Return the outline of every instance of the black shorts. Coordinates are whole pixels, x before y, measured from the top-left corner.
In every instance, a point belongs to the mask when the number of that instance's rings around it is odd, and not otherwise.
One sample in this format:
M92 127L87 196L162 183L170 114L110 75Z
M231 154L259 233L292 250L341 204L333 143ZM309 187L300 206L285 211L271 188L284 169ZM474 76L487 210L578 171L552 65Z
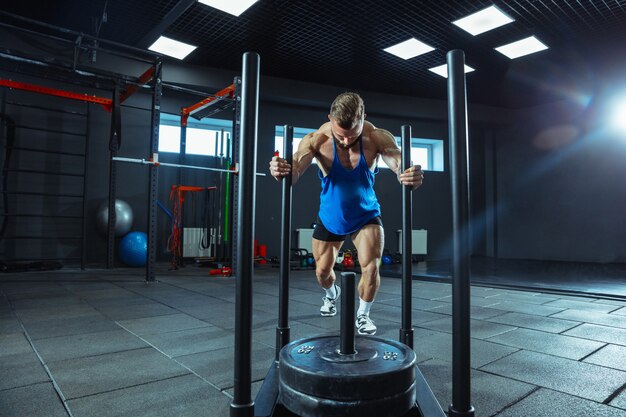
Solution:
M318 217L315 222L315 226L314 231L312 237L318 240L330 242L343 242L348 235L338 235L331 232L326 229ZM382 226L382 221L381 216L376 216L364 224L362 227L370 224L374 224Z

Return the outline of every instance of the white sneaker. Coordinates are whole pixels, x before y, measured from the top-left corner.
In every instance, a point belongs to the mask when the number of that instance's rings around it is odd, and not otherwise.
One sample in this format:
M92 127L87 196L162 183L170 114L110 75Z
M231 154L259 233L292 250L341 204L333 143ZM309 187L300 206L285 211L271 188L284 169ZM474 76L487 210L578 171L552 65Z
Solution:
M336 303L341 293L341 289L335 283L336 297L333 299L326 297L326 296L322 298L323 304L320 310L321 315L325 317L335 316L337 314Z
M376 334L377 328L373 322L368 315L362 314L357 317L356 321L356 325L358 334L363 335L372 335Z

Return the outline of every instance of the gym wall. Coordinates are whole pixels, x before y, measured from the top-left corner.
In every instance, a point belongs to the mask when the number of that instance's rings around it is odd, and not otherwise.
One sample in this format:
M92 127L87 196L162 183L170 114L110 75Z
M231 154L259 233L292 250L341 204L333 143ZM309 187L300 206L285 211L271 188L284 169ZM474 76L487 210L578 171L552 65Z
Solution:
M624 147L612 146L610 137L595 141L602 146L573 146L577 141L552 149L537 147L537 135L577 118L563 111L554 113L551 106L519 110L498 109L469 104L470 131L472 232L474 254L507 258L530 259L583 260L594 262L625 262L626 250L619 242L625 196L615 178L624 178ZM438 137L446 140L445 172L426 172L424 185L414 193L414 228L428 229L428 259L446 259L450 257L451 212L447 149L446 103L415 98L360 91L366 102L368 120L399 135L401 124L411 124L414 136ZM351 88L318 85L289 80L262 77L257 171L267 173L267 164L273 153L275 126L285 124L304 127L316 127L325 122L329 104L337 94ZM108 192L108 146L110 115L98 106L91 105L90 128L91 142L88 159L90 173L87 217L91 217ZM267 176L258 178L257 194L256 233L257 240L268 246L268 255L278 255L280 227L280 184ZM118 164L118 197L129 202L135 211L135 230L146 230L148 170L146 166ZM382 206L388 250L397 251L396 230L400 228L400 212L401 190L394 175L382 169L376 180L376 190ZM122 156L145 158L149 156L149 112L133 108L122 108ZM163 74L165 82L182 82L207 91L216 91L231 82L236 73L166 63ZM316 215L320 189L315 166L311 167L294 189L292 229L309 227ZM102 264L105 258L106 242L97 234L94 222L88 221L87 258L91 264ZM180 181L175 170L160 169L159 200L169 203L169 186ZM166 93L162 101L162 111L174 113L194 100L188 96ZM169 258L165 246L169 230L167 217L159 210L158 253L160 261ZM185 182L196 185L215 185L216 178L201 171L186 171ZM140 93L130 99L129 105L148 109L150 96ZM54 87L54 82L33 78L31 82ZM187 161L192 165L207 163L201 159ZM176 157L163 154L159 157L164 161ZM2 73L1 77L14 78L16 74ZM70 185L60 183L55 185L61 189ZM217 115L229 120L230 113ZM34 100L44 100L42 96L32 95ZM62 101L62 106L72 107L68 101ZM546 118L546 113L563 116ZM78 89L58 84L58 88Z

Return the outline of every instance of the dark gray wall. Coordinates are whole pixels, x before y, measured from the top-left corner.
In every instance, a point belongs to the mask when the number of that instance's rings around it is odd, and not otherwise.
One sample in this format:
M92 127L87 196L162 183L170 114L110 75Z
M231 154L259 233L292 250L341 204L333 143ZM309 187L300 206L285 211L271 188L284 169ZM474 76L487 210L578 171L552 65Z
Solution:
M598 130L580 110L561 104L517 111L470 105L470 159L473 254L509 258L573 260L600 262L626 262L626 245L622 244L624 233L623 211L626 201L621 179L626 178L626 146L621 139ZM426 172L424 185L414 193L414 229L428 229L428 259L450 258L451 205L448 167L446 106L444 102L360 91L366 101L368 120L399 135L402 124L412 124L414 136L445 139L445 172ZM336 95L350 87L317 85L296 81L262 77L257 171L265 173L274 149L274 130L276 125L290 124L301 127L316 127L325 122L329 104ZM110 114L96 105L90 105L89 185L87 192L87 240L88 262L102 265L105 260L105 240L97 233L93 220L96 210L108 193L108 145ZM279 254L281 184L267 176L257 178L256 239L268 247L268 256ZM131 203L135 216L134 230L147 230L148 171L146 166L118 164L118 197ZM376 191L382 207L387 249L394 252L398 250L396 231L401 225L401 189L394 175L382 169L376 179ZM123 131L121 157L149 158L149 111L125 107L122 114ZM235 73L168 63L163 70L164 82L184 84L208 91L216 91L231 83ZM293 229L309 227L316 215L320 189L317 169L313 165L294 188ZM221 184L223 177L201 171L187 171L181 180L176 170L159 169L159 200L171 207L169 192L172 184L211 186ZM199 98L165 91L161 110L175 114ZM166 244L170 226L168 218L158 210L158 253L161 260L168 259ZM19 80L107 96L107 92L19 76ZM145 109L149 108L150 96L144 92L133 97L127 104ZM32 124L41 124L45 121L13 108L11 116ZM215 166L216 161L208 157L189 157L187 164ZM72 123L46 115L45 125L70 127ZM22 92L31 101L47 103L50 98ZM44 186L53 189L69 189L70 183L53 183L46 182ZM77 103L55 99L53 106L77 107ZM177 156L161 154L161 161L177 162ZM36 163L57 164L57 160L49 156ZM62 210L71 210L70 204L54 202ZM14 255L4 242L3 257ZM59 143L72 147L70 139L60 138ZM232 113L227 111L217 116L230 120ZM43 249L24 248L38 255ZM185 213L192 223L198 219L190 213ZM16 78L16 73L2 73L6 77ZM576 132L575 137L567 138L568 132Z
M594 112L590 108L564 102L557 105L545 106L527 111L516 125L498 131L495 137L497 184L497 252L499 257L508 258L603 262L626 262L626 257L626 222L624 218L626 199L624 184L626 177L626 134L613 132L604 118L609 112Z

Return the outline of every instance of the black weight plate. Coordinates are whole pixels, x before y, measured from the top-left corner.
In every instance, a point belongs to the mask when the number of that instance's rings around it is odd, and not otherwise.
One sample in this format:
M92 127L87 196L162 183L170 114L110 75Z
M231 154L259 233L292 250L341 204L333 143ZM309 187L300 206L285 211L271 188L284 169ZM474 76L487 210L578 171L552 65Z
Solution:
M325 398L343 401L362 400L390 397L403 392L416 381L416 357L414 351L407 346L397 341L372 337L355 337L356 354L340 356L337 352L340 343L338 336L322 336L302 339L288 344L281 350L279 360L279 381L295 391L321 398Z
M279 387L279 402L290 411L301 417L393 417L404 416L409 410L415 406L416 398L416 391L414 383L403 391L391 396L367 400L339 401L331 399L317 397L296 391L280 382Z

